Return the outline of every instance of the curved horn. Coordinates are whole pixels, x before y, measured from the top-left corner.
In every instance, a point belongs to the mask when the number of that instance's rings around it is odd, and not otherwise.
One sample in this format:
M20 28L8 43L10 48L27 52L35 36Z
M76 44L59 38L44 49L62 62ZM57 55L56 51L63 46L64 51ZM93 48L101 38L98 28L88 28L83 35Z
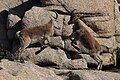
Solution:
M58 17L58 14L55 10L54 12L56 13L56 15L55 19L59 18Z
M58 17L58 13L55 11L54 11L56 15L56 17L55 17L51 15L54 19L57 19Z
M78 9L74 9L73 11L72 9L71 16L75 14L73 13Z

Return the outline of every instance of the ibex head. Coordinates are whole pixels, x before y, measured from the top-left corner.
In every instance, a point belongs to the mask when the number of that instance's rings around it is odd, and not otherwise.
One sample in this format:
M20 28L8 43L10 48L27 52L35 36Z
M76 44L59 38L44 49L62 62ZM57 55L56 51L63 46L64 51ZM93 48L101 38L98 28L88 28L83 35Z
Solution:
M58 26L58 20L57 20L58 18L58 14L55 10L56 16L57 17L51 16L50 18L52 22L52 27L53 25L56 29Z
M70 20L68 22L69 25L74 23L76 19L77 20L79 18L77 14L75 14L76 9L74 9L71 13Z

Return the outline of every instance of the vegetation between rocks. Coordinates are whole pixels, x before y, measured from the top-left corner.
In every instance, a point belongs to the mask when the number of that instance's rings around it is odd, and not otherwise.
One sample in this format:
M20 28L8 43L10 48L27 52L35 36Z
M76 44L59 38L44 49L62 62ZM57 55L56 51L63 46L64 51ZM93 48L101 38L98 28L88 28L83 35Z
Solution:
M3 59L7 59L9 54L10 54L10 51L3 49L0 48L0 60Z

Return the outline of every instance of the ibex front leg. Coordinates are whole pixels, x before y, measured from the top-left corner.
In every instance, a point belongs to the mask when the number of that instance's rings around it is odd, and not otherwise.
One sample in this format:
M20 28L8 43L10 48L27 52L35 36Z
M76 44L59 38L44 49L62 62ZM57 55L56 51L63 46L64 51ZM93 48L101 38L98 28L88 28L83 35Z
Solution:
M46 33L45 37L44 42L45 45L43 46L46 46L51 45L51 41L50 36L49 37ZM47 42L46 43L46 41L47 41Z
M80 43L78 47L77 42L78 41L74 40L71 42L71 44L79 53L83 53L81 52L81 48L79 48L83 45Z

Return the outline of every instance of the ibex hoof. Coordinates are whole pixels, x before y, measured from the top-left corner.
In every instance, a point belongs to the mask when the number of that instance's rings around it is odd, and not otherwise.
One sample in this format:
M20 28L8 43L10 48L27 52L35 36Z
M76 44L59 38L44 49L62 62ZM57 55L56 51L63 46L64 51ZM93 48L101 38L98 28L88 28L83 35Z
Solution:
M102 66L98 66L97 69L97 70L101 71L102 70Z
M20 58L20 63L25 63L25 62L23 58Z

